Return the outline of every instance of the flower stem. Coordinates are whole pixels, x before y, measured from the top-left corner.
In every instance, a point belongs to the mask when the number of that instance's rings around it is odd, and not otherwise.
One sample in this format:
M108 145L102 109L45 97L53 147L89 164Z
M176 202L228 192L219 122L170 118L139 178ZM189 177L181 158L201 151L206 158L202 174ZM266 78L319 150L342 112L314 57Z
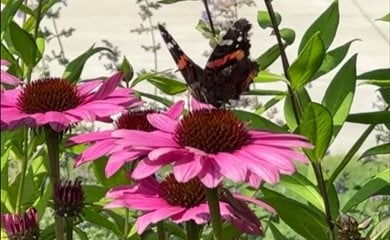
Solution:
M65 221L66 236L66 240L72 240L73 238L73 218L66 218Z
M163 221L161 221L156 224L157 226L158 239L161 240L166 240L165 234Z
M45 135L48 152L50 168L50 177L53 187L53 188L58 184L60 183L60 171L59 154L59 150L61 139L62 134L55 132L50 126L46 126L45 129ZM55 230L56 240L62 240L64 231L63 226L63 221L62 217L56 214L55 215Z
M187 240L198 240L198 228L196 223L192 220L188 221L187 220L186 224Z
M24 140L24 155L22 160L20 173L21 175L18 187L18 189L16 201L16 212L17 214L21 213L21 202L23 197L23 193L25 178L26 173L27 169L27 165L29 157L29 148L28 150L29 144L29 130L26 126L23 130Z
M125 219L124 226L123 239L127 240L125 239L127 239L127 237L129 230L129 209L127 208L125 208Z
M218 188L214 188L212 189L205 187L206 198L208 203L210 213L211 217L211 221L213 229L213 232L215 240L223 240L222 235L222 226L220 210L219 203L219 193Z
M209 8L207 1L208 0L203 0L203 1L206 11L209 21L211 30L214 38L215 36L216 38L216 33L212 19L212 18Z
M281 58L283 67L284 74L286 78L291 83L291 79L288 73L289 65L288 59L285 51L285 47L282 41L280 33L276 19L275 13L272 6L271 0L264 0L265 2L266 7L269 14L270 18L273 28L278 44ZM295 119L298 125L299 125L300 120L300 116L302 111L298 97L291 87L288 84L288 88L290 99L291 97L293 111Z
M331 214L329 198L328 197L326 184L323 175L321 164L320 162L313 162L313 167L317 181L320 192L322 196L325 208L326 221L327 221L329 229L328 236L329 234L329 240L334 240L335 238L334 224L333 223Z

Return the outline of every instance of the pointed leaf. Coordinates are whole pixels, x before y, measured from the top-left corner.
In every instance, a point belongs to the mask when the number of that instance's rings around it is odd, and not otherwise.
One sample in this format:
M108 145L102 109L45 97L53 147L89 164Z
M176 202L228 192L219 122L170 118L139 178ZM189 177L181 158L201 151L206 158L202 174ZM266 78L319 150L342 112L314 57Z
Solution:
M307 137L314 146L314 149L306 149L304 150L312 161L316 162L321 161L325 154L329 146L332 136L332 116L326 108L319 104L313 102L308 104L304 109L300 126L298 128L298 132L303 135Z
M30 67L31 67L35 66L36 62L36 58L37 54L39 54L37 46L31 34L26 31L19 26L19 25L12 21L9 25L8 28L10 40L12 41L13 46L17 52L17 53L22 59L24 63Z
M323 98L322 103L329 111L333 117L333 137L337 136L349 113L352 103L355 90L356 78L356 61L357 55L355 54L347 61L334 77L329 85Z
M262 186L262 191L265 196L262 200L266 201L268 203L274 208L276 209L277 213L283 221L297 233L306 239L311 240L327 240L327 225L325 221L325 216L320 212L306 206L305 205L294 200L286 197L283 195L268 189Z
M284 77L278 74L273 73L266 71L260 71L254 79L254 82L267 82L284 81L282 80L286 81Z
M107 158L100 158L100 159L93 161L93 168L95 175L95 176L100 183L104 186L109 189L113 187L129 183L129 181L123 168L118 171L112 176L110 178L106 178L105 173L105 167L107 162Z
M239 110L233 110L234 114L243 122L249 124L250 128L255 129L262 129L270 131L279 132L286 132L283 128L268 120L260 116L253 113Z
M170 107L173 103L172 101L166 98L162 97L152 94L147 93L145 92L137 91L138 94L143 97L147 97L148 98L156 101L166 106L166 107Z
M290 130L295 130L297 126L297 124L294 113L292 101L290 96L289 96L285 98L284 111L284 116L287 124ZM296 95L299 97L301 107L304 109L307 104L311 102L312 102L310 97L306 89L305 88L301 88L296 91ZM297 111L299 111L298 108Z
M378 145L371 148L367 150L361 155L359 159L364 158L370 156L386 154L390 154L390 144L381 144L383 145Z
M389 13L384 16L378 19L375 19L381 21L390 22L390 13Z
M390 111L377 111L377 112L357 113L352 114L348 115L347 120L349 122L359 123L368 124L379 124L390 123Z
M309 180L304 176L297 172L295 174L290 176L286 175L281 176L281 178L280 185L292 191L315 206L320 211L324 212L325 210L322 197L316 189L316 186Z
M175 95L186 91L187 89L187 85L175 79L169 78L167 77L154 75L146 80L149 82L166 94L171 95Z
M276 44L269 48L269 49L256 59L256 61L260 67L261 70L265 70L274 62L275 62L278 57L279 57L280 53L278 44Z
M323 41L325 50L327 50L333 41L334 37L335 37L338 26L339 20L339 15L338 2L339 1L335 0L313 23L304 34L300 43L298 52L300 53L310 38L317 32L321 32L321 36Z
M94 48L92 45L92 47L82 54L70 62L67 66L62 76L62 78L66 79L71 82L74 83L78 82L85 64L88 59L95 54L101 51L108 51L113 54L113 52L108 48L104 47L100 47Z
M351 209L375 194L384 188L389 187L390 181L390 170L389 168L378 174L361 187L349 200L345 205L343 208L343 212L347 212L351 210Z
M325 54L324 59L320 67L317 72L313 77L312 79L316 79L332 70L340 64L347 54L350 46L353 42L358 40L359 39L354 39L330 51Z
M122 235L120 230L118 228L118 226L117 226L110 221L104 216L100 215L98 212L93 209L87 208L86 207L82 209L83 216L85 219L85 220L98 226L101 227L105 228L111 231L118 236L120 236Z
M291 84L294 89L298 89L306 84L310 81L321 65L325 54L325 49L319 31L312 36L303 49L300 53L297 59L293 62L288 70L288 73L291 79Z
M3 33L12 21L16 13L22 4L24 0L11 0L13 1L8 1L4 7L1 11L1 38L3 38Z

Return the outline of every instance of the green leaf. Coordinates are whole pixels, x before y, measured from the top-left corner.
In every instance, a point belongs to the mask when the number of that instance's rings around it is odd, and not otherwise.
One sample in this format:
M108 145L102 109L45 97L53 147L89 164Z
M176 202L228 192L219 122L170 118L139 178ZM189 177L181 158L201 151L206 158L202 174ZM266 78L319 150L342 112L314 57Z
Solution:
M255 78L254 77L254 82L269 82L282 81L286 81L285 77L278 74L272 73L268 71L259 71L259 72Z
M283 40L289 45L290 45L294 42L295 38L296 34L295 36L295 31L293 29L287 28L283 28L281 29L280 30L280 35Z
M281 178L280 185L292 191L315 206L319 211L325 212L325 210L322 197L316 189L317 189L315 185L309 180L304 176L297 172L295 174L290 176L286 175L282 175Z
M37 210L38 214L38 219L42 219L43 216L48 206L49 200L52 198L53 194L53 190L51 185L43 185L42 191L43 190L44 190L42 195L34 202L33 207L35 207Z
M143 97L147 97L148 98L156 101L161 103L162 104L168 107L172 105L173 103L172 101L166 98L162 97L152 94L150 94L145 92L137 91L138 94Z
M345 205L343 208L343 212L347 212L349 211L360 203L366 200L370 197L374 195L378 192L384 188L389 186L390 182L390 170L388 167L387 169L377 175L371 179L358 190L349 200Z
M126 57L123 57L122 63L120 67L120 70L123 74L123 80L128 83L131 81L134 75L134 70L132 66L129 62Z
M317 32L321 32L321 36L323 41L325 50L327 50L333 41L338 27L339 20L339 16L338 1L333 1L331 5L319 16L307 30L304 34L300 43L298 52L300 53L303 49L306 44L313 35Z
M158 3L163 4L171 4L184 1L189 1L191 0L189 0L162 0L158 1ZM191 1L195 1L196 0L192 0Z
M128 177L127 179L126 173L123 169L123 168L118 171L112 176L110 178L106 178L105 173L105 167L107 162L107 158L100 158L100 159L93 161L93 168L95 175L95 176L100 183L104 186L109 189L119 185L128 184L129 182Z
M13 208L10 202L9 195L9 183L8 179L9 175L9 155L11 151L10 147L6 150L4 152L2 148L1 155L1 162L0 166L1 172L0 178L1 176L1 211L2 213L7 212L13 212ZM1 135L2 141L2 147L4 146L3 143L3 136L4 132L3 131Z
M380 88L379 91L381 95L381 96L385 102L389 105L390 105L390 87L386 88Z
M390 123L390 111L376 111L376 112L356 113L348 115L347 120L349 122L359 123L368 124L375 124Z
M164 229L168 230L169 233L182 239L186 239L186 234L183 229L176 224L167 221L165 222L164 223Z
M316 74L313 76L312 80L313 80L329 72L334 69L334 68L340 64L347 54L350 46L353 42L358 40L359 39L354 39L326 53L325 55L322 63Z
M327 196L329 204L330 211L332 220L336 221L339 215L340 211L340 204L338 196L338 194L334 185L331 181L327 180L325 182L327 192Z
M79 237L80 240L88 240L88 236L86 232L85 232L81 229L76 226L74 226L73 229Z
M390 78L390 68L386 68L382 69L377 69L367 72L360 74L357 77L358 80L363 80L361 79L368 80L389 80Z
M85 202L89 203L93 203L98 202L103 198L104 198L107 191L107 188L95 185L83 185L83 189L85 200Z
M256 59L256 61L260 67L260 69L264 70L268 68L273 62L275 62L278 57L279 57L280 53L278 44L276 44L269 48L269 49Z
M9 26L13 19L16 13L22 4L23 2L23 0L11 0L13 1L8 1L4 7L1 11L1 37L3 40L3 34L7 27Z
M292 103L291 97L286 97L285 103L284 106L284 116L288 126L290 130L295 130L297 126L297 122L296 121ZM310 96L309 95L305 88L300 88L302 89L297 90L296 94L298 97L300 101L300 104L302 108L305 108L306 105L311 102Z
M388 240L390 237L390 230L389 226L390 218L389 216L384 216L375 226L372 231L370 235L370 240Z
M260 116L253 113L240 110L233 110L234 113L241 121L249 124L250 128L255 129L261 129L276 132L286 132L283 128L268 120Z
M378 145L371 148L367 150L361 155L359 159L364 158L370 156L386 154L390 154L390 145L388 144L381 144L383 145Z
M37 46L31 34L26 31L19 26L19 25L12 21L13 22L10 22L8 27L9 29L9 35L10 39L12 42L13 46L17 52L18 56L20 56L25 64L31 67L35 66L36 62L36 56L39 52L38 51Z
M93 209L88 208L84 207L82 210L83 218L84 216L85 220L98 226L101 227L105 228L111 231L118 236L121 236L121 232L118 228L118 226L114 224L110 221L107 218L107 217L101 215Z
M257 14L257 21L260 27L264 29L268 28L272 28L272 23L269 15L267 11L258 11ZM277 25L279 25L282 19L281 15L279 13L275 12L276 22L277 20Z
M312 149L304 149L311 161L316 162L321 161L325 154L329 146L330 142L332 138L332 117L328 110L320 104L319 104L313 102L308 104L304 109L301 121L301 123L298 128L298 132L303 135L307 137L315 147Z
M85 52L70 62L67 66L62 76L62 78L66 79L71 82L74 83L78 82L85 64L88 59L95 54L101 51L107 51L113 54L114 54L111 50L111 49L104 47L100 47L94 48L93 46L90 48Z
M187 90L187 86L183 83L174 79L162 76L160 76L154 75L147 79L148 83L149 82L166 94L171 95L175 95L186 91Z
M338 136L337 135L345 121L347 117L351 107L355 90L356 78L356 61L357 55L355 54L345 63L337 73L330 83L322 100L322 104L329 110L333 117L333 137Z
M268 225L271 230L273 237L274 240L288 240L288 238L284 236L285 235L281 233L275 225L271 222L269 222L269 225Z
M384 16L378 19L375 20L379 21L377 20L381 21L390 22L390 13L389 13Z
M294 89L300 88L309 82L320 67L322 63L325 53L325 49L319 31L312 36L303 49L300 53L298 57L292 64L288 70L288 73L291 79L291 84Z
M265 104L261 104L260 106L256 108L255 113L255 114L260 115L276 104L280 102L285 96L279 95L280 96L276 96L267 101Z
M214 36L214 35L209 24L205 21L201 19L198 22L198 23L195 28L197 30L206 38L211 40ZM217 32L215 33L218 34L219 32L217 29L213 29Z
M325 216L320 212L308 207L303 204L296 201L288 198L283 195L268 189L262 186L262 191L265 196L262 200L270 204L275 209L282 220L297 233L303 237L308 240L327 240L327 225L325 221Z

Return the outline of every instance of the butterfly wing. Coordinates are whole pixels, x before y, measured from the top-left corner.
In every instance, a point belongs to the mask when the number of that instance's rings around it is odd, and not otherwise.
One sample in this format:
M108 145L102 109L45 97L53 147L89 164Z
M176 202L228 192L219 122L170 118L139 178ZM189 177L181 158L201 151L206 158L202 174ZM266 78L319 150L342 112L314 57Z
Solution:
M230 99L238 99L242 92L249 90L249 86L258 71L259 66L248 58L249 56L250 43L248 37L248 33L252 25L245 19L238 19L223 37L221 41L214 50L209 58L205 68L205 77L201 83L201 85L205 90L206 94L213 105L217 106L223 103L228 103Z
M166 45L176 64L179 70L183 76L190 89L191 95L196 99L203 102L202 98L202 94L200 88L200 82L204 75L204 71L187 56L173 38L168 32L162 25L158 25L161 35L166 44Z

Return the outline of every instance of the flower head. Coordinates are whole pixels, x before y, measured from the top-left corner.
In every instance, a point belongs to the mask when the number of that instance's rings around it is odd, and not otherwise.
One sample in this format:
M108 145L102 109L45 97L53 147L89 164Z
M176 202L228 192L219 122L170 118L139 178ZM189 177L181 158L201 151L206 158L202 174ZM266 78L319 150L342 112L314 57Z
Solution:
M0 72L0 76L1 83L2 83L14 86L17 85L24 83L21 80L10 74L5 70L1 69ZM1 66L5 66L7 67L9 66L9 62L7 60L1 59L0 64Z
M204 224L208 222L210 218L209 208L206 199L204 188L201 182L196 178L191 179L185 183L181 183L176 180L172 174L166 177L163 181L159 182L155 179L151 177L138 181L136 185L130 186L122 186L112 190L107 193L107 197L112 198L112 202L105 207L109 208L122 207L143 211L145 213L136 220L136 231L140 234L151 224L170 218L174 223L182 223L192 220L198 224ZM230 222L244 232L252 234L258 234L262 233L262 228L259 220L252 211L245 212L246 216L240 213L238 209L232 206L222 194L219 204L221 211L221 215L223 219ZM246 206L246 202L250 202L260 206L272 212L275 212L271 207L261 201L236 194L232 197L241 206Z
M125 107L138 105L142 102L134 97L132 89L117 88L122 77L122 73L116 73L104 82L100 80L94 80L76 85L66 80L57 78L47 78L38 80L26 85L22 88L8 90L2 93L1 98L1 121L11 129L21 125L27 125L31 127L38 127L48 125L53 129L58 132L62 131L70 126L83 120L93 121L106 119L112 115L121 112Z
M25 213L21 214L1 214L1 221L4 229L9 239L13 240L28 239L39 239L39 228L37 220L37 210L34 208L29 208Z
M109 157L105 170L106 177L110 177L114 174L127 162L128 162L145 157L149 151L149 149L141 149L133 150L127 147L126 151L119 145L114 144L118 139L111 136L112 131L124 129L139 130L147 132L152 132L158 129L151 125L147 119L147 115L158 112L155 110L130 110L130 111L121 115L114 123L114 129L77 135L70 138L69 143L70 145L79 144L91 144L77 157L75 166L79 166L84 163L98 159L104 156L109 156ZM168 116L175 119L180 116L184 103L182 101L170 107L166 112L160 114Z
M236 182L244 181L256 187L260 184L261 180L274 184L278 182L280 174L293 174L296 170L293 160L298 160L306 164L307 160L303 154L294 150L298 147L313 147L304 137L298 135L274 133L264 131L250 130L230 110L206 108L197 108L179 120L173 119L166 115L158 114L148 114L148 120L158 131L148 132L133 130L116 130L111 135L119 139L114 143L121 146L123 151L130 148L134 150L141 149L148 150L148 157L141 161L131 176L137 180L151 175L167 164L173 164L173 172L178 182L185 182L197 176L203 184L210 188L218 186L224 176Z
M70 218L78 216L81 212L84 205L84 193L81 184L81 179L77 177L73 184L71 180L66 181L62 183L56 183L54 190L54 207L56 214L65 218Z

